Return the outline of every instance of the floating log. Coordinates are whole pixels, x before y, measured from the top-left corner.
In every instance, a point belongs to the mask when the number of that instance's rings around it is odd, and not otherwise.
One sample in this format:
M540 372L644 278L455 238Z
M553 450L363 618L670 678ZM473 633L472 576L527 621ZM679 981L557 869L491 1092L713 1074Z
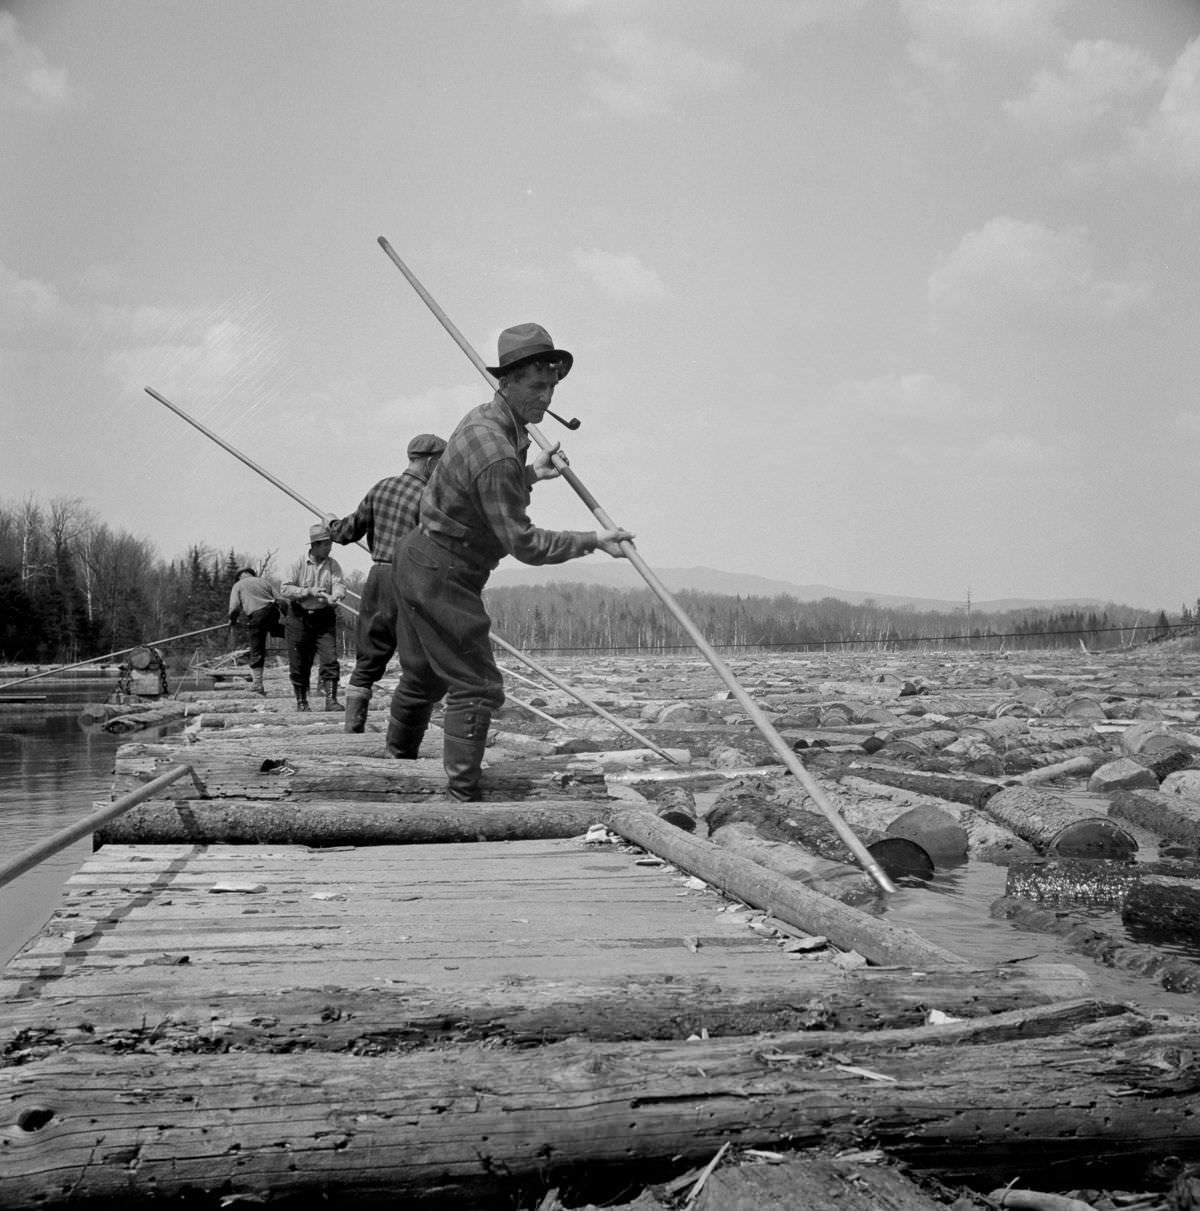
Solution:
M1098 816L1094 807L1075 803L1051 792L1026 786L1005 787L986 801L981 810L1042 852L1057 849L1063 856L1082 857L1128 857L1136 848L1136 843L1119 829Z
M170 703L114 716L108 719L102 724L103 730L112 733L130 732L147 728L161 726L185 718L189 713L189 706L184 703Z
M1200 1122L1193 1113L1200 1031L1188 1018L1166 1023L1091 1000L950 1025L861 1035L829 1032L687 1042L594 1043L572 1040L533 1050L467 1045L387 1056L297 1055L87 1055L68 1052L0 1070L0 1130L6 1142L0 1201L8 1211L30 1211L64 1203L64 1173L72 1202L129 1206L190 1196L206 1202L231 1192L246 1200L316 1200L332 1189L356 1207L414 1202L431 1207L522 1205L539 1197L547 1184L600 1172L667 1176L680 1162L705 1163L731 1138L746 1148L814 1142L855 1149L885 1142L897 1161L918 1169L936 1169L942 1181L992 1185L1054 1173L1060 1183L1127 1174L1168 1156L1189 1160L1200 1156Z
M697 811L694 793L687 785L664 783L651 786L646 798L651 802L656 815L660 818L687 832L696 832L698 825Z
M1129 888L1121 908L1122 921L1135 937L1152 937L1157 941L1173 940L1194 942L1200 935L1200 878L1183 879L1160 875L1147 875L1137 881Z
M260 1052L323 1051L354 1055L407 1051L417 1046L489 1040L519 1046L583 1037L598 1041L684 1038L705 1031L711 1038L785 1031L867 1031L925 1025L932 1009L957 1018L981 1017L1089 996L1091 981L1078 967L1059 963L1006 964L994 967L931 967L918 971L865 967L839 973L835 982L820 973L829 961L817 955L797 957L793 975L759 984L750 994L709 980L698 998L696 984L670 977L515 982L500 972L493 984L475 984L465 1004L461 990L450 993L411 982L370 988L329 986L289 988L286 994L214 988L204 995L163 989L155 997L156 1011L170 1018L131 1026L128 998L119 991L90 995L85 1016L67 1006L51 1010L44 999L7 1000L0 1032L0 1053L13 1065L62 1049L99 1055L131 1048L164 1055L220 1049Z
M806 887L843 903L861 905L874 902L878 891L874 880L859 867L818 856L794 842L775 840L761 834L753 823L734 821L712 829L709 836L715 844L763 866L785 878L801 883Z
M1005 895L1033 901L1066 904L1075 903L1101 907L1119 906L1130 887L1141 877L1138 868L1125 861L1073 859L1038 859L1015 862L1008 866Z
M1074 951L1087 955L1108 966L1157 980L1166 991L1185 993L1200 990L1200 963L1176 957L1150 946L1132 944L1122 937L1097 927L1092 919L1055 908L1043 908L1021 899L1005 896L995 901L989 909L993 917L1010 921L1024 928L1061 937Z
M847 775L842 780L842 786L859 794L878 794L893 801L898 812L906 806L933 806L938 812L947 814L956 820L966 834L968 858L998 865L1006 865L1011 861L1035 857L1034 847L982 813L959 803ZM853 827L857 818L857 811L846 808L847 818Z
M969 843L968 831L947 810L931 805L919 805L904 812L888 824L886 831L888 837L900 838L918 844L936 866L954 865L966 860Z
M1093 748L1066 759L1054 762L1028 771L1017 776L1015 781L1023 785L1037 785L1063 777L1075 775L1090 775L1106 761L1108 754L1101 748Z
M290 802L225 799L216 802L192 799L170 804L155 801L137 806L109 823L94 835L94 844L296 844L312 846L380 845L573 837L584 834L591 824L604 821L604 805L575 800L541 800L469 804L454 803L344 802Z
M919 937L915 932L876 919L856 909L812 891L749 860L665 824L645 810L617 806L611 810L609 827L627 840L648 850L725 892L811 934L822 934L843 950L855 950L867 960L880 965L957 965L964 959Z
M1200 801L1192 800L1158 791L1117 791L1109 797L1111 815L1148 829L1169 840L1200 848Z
M1000 782L856 762L847 771L867 780L980 808L1002 789Z

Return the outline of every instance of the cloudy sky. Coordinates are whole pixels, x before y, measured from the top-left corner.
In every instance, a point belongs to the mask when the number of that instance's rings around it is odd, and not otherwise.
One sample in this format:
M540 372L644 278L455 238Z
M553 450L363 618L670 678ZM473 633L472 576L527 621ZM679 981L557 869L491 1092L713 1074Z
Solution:
M410 435L448 431L489 389L376 242L382 234L487 361L503 326L534 319L577 357L554 410L584 420L573 434L546 420L582 480L655 568L705 566L809 584L951 600L1085 596L1172 610L1200 595L1200 5L1190 0L347 0L46 0L0 6L0 499L75 497L173 559L193 543L288 559L304 550L310 514L144 393L150 385L317 506L348 514L375 480L399 470ZM591 530L595 520L565 482L539 485L532 512L539 525Z

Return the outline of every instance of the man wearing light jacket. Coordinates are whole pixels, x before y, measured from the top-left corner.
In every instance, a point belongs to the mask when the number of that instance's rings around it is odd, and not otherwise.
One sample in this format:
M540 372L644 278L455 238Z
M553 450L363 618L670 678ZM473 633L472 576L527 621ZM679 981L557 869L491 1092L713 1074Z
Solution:
M329 530L324 522L309 527L309 553L293 565L281 588L281 595L289 604L286 632L289 654L289 673L299 711L309 711L308 695L312 665L315 657L319 659L318 684L325 697L325 711L342 710L342 704L336 699L340 670L336 647L336 604L344 598L347 590L341 567L330 555L332 544Z

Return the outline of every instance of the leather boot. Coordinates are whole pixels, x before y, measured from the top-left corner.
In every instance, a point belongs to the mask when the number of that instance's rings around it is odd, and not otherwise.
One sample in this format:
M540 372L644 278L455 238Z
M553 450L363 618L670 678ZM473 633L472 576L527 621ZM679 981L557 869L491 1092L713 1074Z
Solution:
M251 669L251 677L252 681L250 693L261 696L265 696L265 690L263 680L263 670L262 667Z
M448 708L443 719L444 741L444 767L448 777L447 792L455 800L467 802L479 801L482 797L479 782L491 716L490 708L482 702L475 702Z
M416 759L433 709L431 705L397 705L393 700L387 733L385 751L387 756L396 759Z
M325 683L324 689L325 701L325 712L343 711L343 705L337 698L337 681L333 680Z
M364 733L372 690L370 686L357 686L350 684L347 689L345 704L345 713L344 732L349 733Z
M309 712L311 709L308 702L308 686L303 687L295 686L296 707L299 712Z

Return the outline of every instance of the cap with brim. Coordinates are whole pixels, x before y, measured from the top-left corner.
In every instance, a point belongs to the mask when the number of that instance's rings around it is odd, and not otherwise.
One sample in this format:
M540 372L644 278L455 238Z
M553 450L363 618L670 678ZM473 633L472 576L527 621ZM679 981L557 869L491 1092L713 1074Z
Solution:
M573 366L573 355L564 349L556 348L550 335L543 327L533 322L505 329L498 338L498 361L496 366L487 367L489 373L498 377L511 372L520 366L533 361L545 360L557 363L559 367L559 379L564 378Z
M441 455L447 446L445 440L435 434L420 434L412 439L407 446L407 455L410 460L419 457Z
M311 544L332 539L331 533L327 525L317 523L309 527L309 542Z

